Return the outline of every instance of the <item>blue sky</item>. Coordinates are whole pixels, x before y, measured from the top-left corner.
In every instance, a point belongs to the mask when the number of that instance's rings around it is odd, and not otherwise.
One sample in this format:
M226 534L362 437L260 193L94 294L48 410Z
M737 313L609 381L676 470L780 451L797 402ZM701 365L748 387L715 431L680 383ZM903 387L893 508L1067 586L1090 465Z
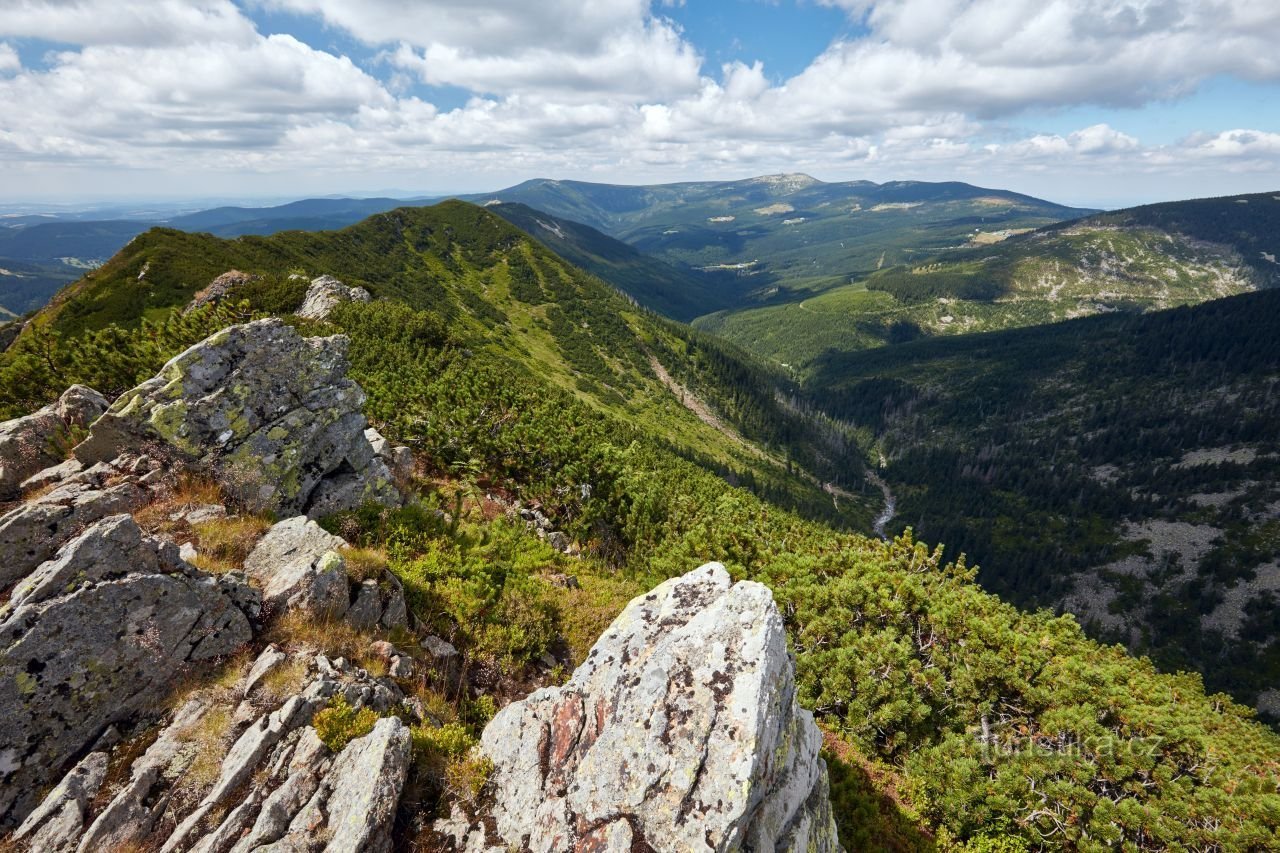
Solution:
M1268 0L542 0L0 0L0 163L10 199L212 196L249 199L388 190L427 193L493 189L538 176L631 183L726 178L799 170L824 180L963 180L1096 207L1280 188L1280 3Z

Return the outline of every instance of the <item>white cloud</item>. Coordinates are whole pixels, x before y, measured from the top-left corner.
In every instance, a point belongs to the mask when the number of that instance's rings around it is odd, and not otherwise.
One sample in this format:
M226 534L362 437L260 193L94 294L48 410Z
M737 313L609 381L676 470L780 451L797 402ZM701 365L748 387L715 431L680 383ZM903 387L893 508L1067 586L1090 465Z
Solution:
M0 17L0 37L24 37L81 45L127 45L138 46L188 44L203 41L249 43L255 36L254 27L230 0L5 0L3 13Z
M341 0L262 0L268 7L318 15L329 25L340 28L370 45L399 45L389 56L398 66L412 70L427 84L461 86L475 91L498 94L544 92L574 99L610 93L640 100L696 89L701 61L696 52L667 20L651 15L649 0L544 0L534 3L523 0L443 0L427 3L410 0L366 0L356 4Z
M1079 176L1227 172L1280 174L1280 136L1269 131L1208 129L1175 145L1151 145L1106 123L1062 133L1011 132L1008 120L1029 111L1087 104L1137 105L1186 93L1216 74L1266 81L1280 79L1280 4L1255 0L816 0L846 10L868 34L832 44L796 76L779 82L759 60L706 67L697 47L663 13L673 0L362 0L94 0L0 0L0 160L9 166L88 164L193 174L236 170L264 174L305 168L315 174L396 171L478 185L489 175L672 179L802 170L833 178L957 178L1000 184L1022 175L1056 175L1065 187ZM261 34L241 9L257 7L309 16L367 45L378 58L366 68L286 35ZM49 39L73 46L24 69L7 39ZM462 106L445 110L414 95L414 80L434 86L458 86L472 94Z
M21 62L17 51L9 44L0 41L0 73L15 72L21 70Z

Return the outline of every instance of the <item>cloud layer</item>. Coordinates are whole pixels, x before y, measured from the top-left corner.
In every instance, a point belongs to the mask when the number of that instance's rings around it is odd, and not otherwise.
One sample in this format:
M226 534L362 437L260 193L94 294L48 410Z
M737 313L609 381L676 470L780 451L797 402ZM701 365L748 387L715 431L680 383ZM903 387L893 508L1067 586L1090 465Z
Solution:
M1126 109L1183 97L1207 80L1225 76L1272 85L1280 82L1280 5L1264 0L809 0L845 10L862 35L830 44L796 77L774 80L761 60L711 66L660 4L642 0L431 0L245 0L247 7L227 0L9 0L0 22L0 162L32 191L49 169L143 169L174 174L315 172L414 176L420 185L485 186L539 174L617 179L662 179L806 169L825 177L954 177L995 184L1047 172L1146 175L1280 175L1280 135L1263 129L1208 127L1177 142L1154 145L1101 123L1057 135L1016 130L1025 116L1085 106ZM261 10L278 20L306 20L365 48L359 63L284 33L265 33L252 17ZM431 87L456 87L471 94L460 107L438 108ZM55 46L24 66L17 47L47 42Z

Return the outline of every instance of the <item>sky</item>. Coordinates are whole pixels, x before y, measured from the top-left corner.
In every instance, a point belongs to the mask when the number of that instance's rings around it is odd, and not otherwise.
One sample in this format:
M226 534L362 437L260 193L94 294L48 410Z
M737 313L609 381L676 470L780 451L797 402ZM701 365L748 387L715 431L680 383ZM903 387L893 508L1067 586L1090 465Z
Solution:
M1276 0L0 0L0 201L209 197L253 199L392 192L400 195L490 191L535 177L626 183L730 179L802 171L822 180L959 180L1086 206L1115 207L1142 202L1280 189L1280 2Z

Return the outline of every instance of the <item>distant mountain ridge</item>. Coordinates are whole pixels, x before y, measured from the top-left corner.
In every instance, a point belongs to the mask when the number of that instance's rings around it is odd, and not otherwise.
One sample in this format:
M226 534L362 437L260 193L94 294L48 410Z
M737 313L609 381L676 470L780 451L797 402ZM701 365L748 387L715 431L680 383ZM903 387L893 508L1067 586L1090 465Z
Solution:
M1031 326L1101 313L1149 311L1196 303L1280 284L1280 216L1280 192L1174 202L1098 214L1022 233L978 231L961 247L865 273L848 283L817 294L794 293L769 305L719 313L699 319L695 325L734 341L758 354L806 375L833 353L851 352L920 337L945 336Z

